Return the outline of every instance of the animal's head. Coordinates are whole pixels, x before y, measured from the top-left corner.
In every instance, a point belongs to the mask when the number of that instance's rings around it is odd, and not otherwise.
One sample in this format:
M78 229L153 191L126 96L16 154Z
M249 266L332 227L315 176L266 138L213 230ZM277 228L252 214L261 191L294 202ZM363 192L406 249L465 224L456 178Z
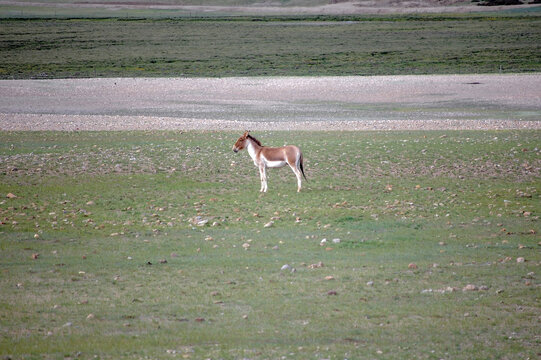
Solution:
M237 140L232 149L235 153L245 148L246 146L246 142L249 135L249 131L245 131L243 135Z

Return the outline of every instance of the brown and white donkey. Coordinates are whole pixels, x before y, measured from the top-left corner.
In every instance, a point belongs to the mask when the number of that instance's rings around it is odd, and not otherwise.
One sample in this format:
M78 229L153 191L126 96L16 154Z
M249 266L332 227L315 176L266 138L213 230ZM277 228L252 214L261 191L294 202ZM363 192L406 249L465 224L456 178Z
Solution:
M263 146L259 140L249 134L247 130L236 142L232 149L235 153L242 149L246 148L254 163L258 168L260 173L261 185L260 192L267 192L267 183L266 168L280 168L289 165L297 177L297 182L298 186L297 191L300 192L302 185L302 179L301 174L306 179L303 168L303 156L300 149L297 146L291 145L280 147L269 147Z

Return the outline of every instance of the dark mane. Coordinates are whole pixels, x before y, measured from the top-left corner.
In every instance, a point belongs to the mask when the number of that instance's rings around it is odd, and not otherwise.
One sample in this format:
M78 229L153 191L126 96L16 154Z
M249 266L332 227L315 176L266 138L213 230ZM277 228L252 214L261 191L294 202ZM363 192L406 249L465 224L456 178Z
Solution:
M247 135L247 139L248 138L254 141L258 146L262 146L261 142L254 137L250 135Z

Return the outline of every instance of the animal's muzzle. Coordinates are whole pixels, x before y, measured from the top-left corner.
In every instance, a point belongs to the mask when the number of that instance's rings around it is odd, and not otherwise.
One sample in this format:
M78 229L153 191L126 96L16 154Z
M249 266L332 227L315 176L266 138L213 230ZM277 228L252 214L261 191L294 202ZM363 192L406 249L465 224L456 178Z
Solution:
M237 150L239 149L235 148L232 150L236 153L239 151Z

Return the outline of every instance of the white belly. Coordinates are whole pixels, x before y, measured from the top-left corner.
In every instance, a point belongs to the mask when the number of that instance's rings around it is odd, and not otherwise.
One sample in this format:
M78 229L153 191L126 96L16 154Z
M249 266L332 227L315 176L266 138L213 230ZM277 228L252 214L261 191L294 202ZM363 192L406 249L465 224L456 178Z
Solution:
M273 168L277 168L284 167L287 163L284 161L269 161L265 159L264 160L266 167Z

